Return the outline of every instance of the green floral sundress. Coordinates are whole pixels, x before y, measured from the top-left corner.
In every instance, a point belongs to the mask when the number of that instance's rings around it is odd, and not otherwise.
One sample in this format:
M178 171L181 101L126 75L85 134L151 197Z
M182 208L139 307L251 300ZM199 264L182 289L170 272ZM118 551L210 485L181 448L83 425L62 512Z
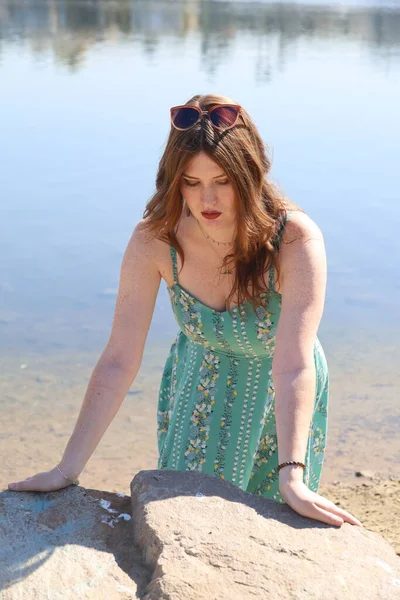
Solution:
M275 399L272 369L276 332L281 306L281 295L275 290L273 268L269 274L270 290L260 295L263 305L254 312L249 302L236 306L230 315L228 311L217 311L199 301L179 285L176 251L170 246L174 277L174 283L168 289L172 307L179 329L170 349L163 372L159 392L157 413L158 469L195 470L221 477L246 491L285 503L279 491L277 434L275 416ZM313 414L310 424L305 463L307 468L303 473L303 482L313 491L318 492L325 451L327 435L329 385L328 366L322 346L316 336L314 346L314 356L316 371L316 388ZM279 244L285 223L282 219L275 243ZM287 219L293 211L287 211Z

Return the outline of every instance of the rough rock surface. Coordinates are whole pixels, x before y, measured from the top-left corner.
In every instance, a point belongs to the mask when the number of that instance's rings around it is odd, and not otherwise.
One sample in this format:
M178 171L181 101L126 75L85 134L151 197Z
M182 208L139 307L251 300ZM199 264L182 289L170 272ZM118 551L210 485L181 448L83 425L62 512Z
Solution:
M153 575L143 600L230 600L234 599L315 600L398 600L400 596L400 561L392 547L376 533L345 523L340 528L302 517L286 505L241 491L236 486L219 478L195 472L161 471L140 471L131 483L131 490L135 541L143 551L144 560L152 569Z
M47 493L5 491L0 493L0 600L110 600L116 598L123 600L140 597L150 576L149 570L143 567L140 554L133 544L131 510L131 500L129 496L71 486L55 492Z
M0 600L125 600L137 598L144 600L253 600L257 598L279 600L397 600L400 596L400 560L393 549L379 534L347 524L339 528L301 517L288 506L240 491L237 487L216 477L195 472L161 471L140 471L131 482L132 497L74 486L52 493L24 493L5 491L0 493Z

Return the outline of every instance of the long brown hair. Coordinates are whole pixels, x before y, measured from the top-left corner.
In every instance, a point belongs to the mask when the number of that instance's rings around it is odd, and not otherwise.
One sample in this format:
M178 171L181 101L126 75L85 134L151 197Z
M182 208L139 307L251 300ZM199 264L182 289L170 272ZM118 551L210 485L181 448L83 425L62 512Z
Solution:
M236 293L239 306L248 300L254 308L260 304L259 295L267 290L269 284L264 275L274 266L279 277L278 252L275 238L289 206L301 210L296 204L288 202L283 193L267 178L271 165L265 146L255 125L247 112L242 108L242 118L233 128L220 132L214 129L208 119L203 119L189 130L181 131L171 127L165 150L161 158L156 179L156 191L145 207L143 217L147 219L145 228L156 237L174 247L180 256L183 267L184 261L184 252L174 233L177 224L181 216L183 205L180 189L182 175L191 159L200 152L204 152L224 170L232 185L235 193L236 222L233 252L224 258L223 266L235 265L233 287L226 301L226 308ZM213 105L224 103L236 104L238 103L222 95L194 95L186 104L199 106L204 111Z

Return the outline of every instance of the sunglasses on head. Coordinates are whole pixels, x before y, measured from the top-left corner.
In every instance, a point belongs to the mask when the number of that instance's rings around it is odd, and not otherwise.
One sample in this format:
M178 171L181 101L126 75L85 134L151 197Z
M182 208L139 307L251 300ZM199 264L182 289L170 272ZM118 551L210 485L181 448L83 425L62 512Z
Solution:
M181 131L189 129L198 123L200 119L207 115L211 122L214 128L221 131L229 129L235 125L241 113L241 106L228 104L217 104L209 108L206 112L199 107L192 105L187 105L172 107L170 110L172 126Z

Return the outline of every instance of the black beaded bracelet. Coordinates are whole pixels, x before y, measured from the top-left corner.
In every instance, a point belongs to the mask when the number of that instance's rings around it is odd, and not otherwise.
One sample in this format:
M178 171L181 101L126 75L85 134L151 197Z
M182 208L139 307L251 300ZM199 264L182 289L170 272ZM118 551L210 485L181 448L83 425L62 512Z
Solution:
M277 470L279 472L281 468L282 468L288 465L298 465L302 467L304 471L306 469L306 465L304 463L297 461L287 461L278 465Z

